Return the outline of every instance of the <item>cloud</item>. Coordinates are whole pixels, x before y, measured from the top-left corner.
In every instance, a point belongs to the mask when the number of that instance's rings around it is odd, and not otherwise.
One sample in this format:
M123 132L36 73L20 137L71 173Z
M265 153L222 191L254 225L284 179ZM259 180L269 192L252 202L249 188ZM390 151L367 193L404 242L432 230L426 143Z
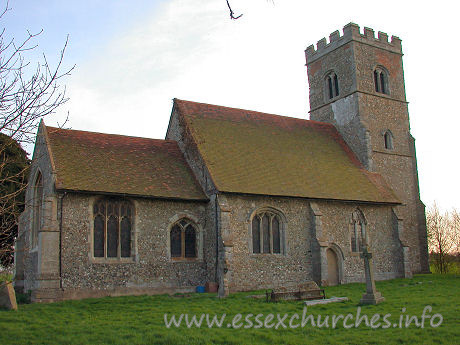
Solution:
M171 0L154 7L154 11L145 14L135 25L114 31L116 35L101 40L98 50L84 56L92 58L77 63L77 69L68 84L70 103L61 111L70 110L71 127L78 129L159 138L164 138L174 97L185 99L305 118L308 110L308 84L303 51L306 47L352 20L356 21L362 28L366 25L401 37L403 41L405 75L410 107L412 133L416 137L422 200L444 199L454 204L459 202L448 196L458 194L455 173L459 167L458 161L453 158L453 147L457 147L455 130L460 126L460 117L453 102L456 87L449 69L456 54L448 54L452 44L450 36L438 34L432 21L444 16L443 25L455 22L453 12L432 15L438 8L407 18L412 5L394 1L376 11L373 7L357 5L352 7L342 2L327 4L335 10L324 15L324 4L303 2L275 2L274 6L269 2L232 0L232 6L236 13L245 14L237 21L229 20L225 1L205 0L199 1ZM446 48L441 61L430 53L435 45ZM427 19L432 23L431 28L426 27ZM94 26L94 35L99 34Z

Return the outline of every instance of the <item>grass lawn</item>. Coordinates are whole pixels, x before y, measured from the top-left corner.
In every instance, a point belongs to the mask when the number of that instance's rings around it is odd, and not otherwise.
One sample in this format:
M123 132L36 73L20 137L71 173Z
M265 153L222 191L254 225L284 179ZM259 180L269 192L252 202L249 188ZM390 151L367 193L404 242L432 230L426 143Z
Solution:
M355 327L358 303L365 288L364 284L351 284L326 288L327 297L336 296L345 296L349 298L348 302L308 307L306 316L312 315L305 327L289 328L289 319L294 326L301 324L304 307L301 302L266 303L264 299L246 298L252 293L236 293L225 299L218 300L213 294L192 294L187 297L167 296L169 295L105 298L47 304L21 304L18 311L0 311L0 344L214 344L460 344L460 275L416 275L413 279L397 279L377 283L377 288L387 300L378 306L361 306L361 316L367 315L369 322L374 314L380 314L379 320L374 320L374 325L380 324L380 328L367 327L364 318L359 326ZM181 326L166 328L164 320L164 313L178 317L183 313L200 315L208 313L211 318L216 314L219 319L226 314L222 327L208 328L205 318L202 326L188 328L183 320ZM419 322L425 306L432 306L432 311L428 315L441 314L443 318L441 325L439 315L432 320L427 317L423 328L416 326L413 320L409 327L405 328L406 316L417 316ZM352 328L345 328L342 317L333 329L332 315L344 315L351 314L345 325ZM226 327L239 312L243 318L235 324L238 328ZM327 319L329 327L312 327L311 322L312 316L316 326L319 314L321 325ZM259 324L256 319L256 314L263 314L258 320L273 328L254 328ZM281 319L287 314L284 325L278 324L277 313ZM269 313L275 315L272 321L266 319ZM253 328L243 328L252 322ZM292 318L296 312L300 319ZM382 318L387 314L392 314L386 317L387 323ZM436 327L430 327L430 320Z

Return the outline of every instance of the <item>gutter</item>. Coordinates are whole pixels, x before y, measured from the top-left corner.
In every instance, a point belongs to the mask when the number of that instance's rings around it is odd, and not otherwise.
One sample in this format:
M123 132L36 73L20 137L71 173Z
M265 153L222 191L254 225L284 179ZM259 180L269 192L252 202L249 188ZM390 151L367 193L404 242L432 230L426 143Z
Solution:
M75 193L88 194L95 195L93 194L110 196L127 197L139 198L148 199L158 200L175 201L198 202L209 202L209 200L206 196L202 198L192 198L174 197L156 196L150 195L134 194L114 192L83 190L78 189L60 188L56 188L57 192L68 193Z
M227 191L221 190L220 192L224 194L239 195L251 197L266 196L276 198L299 199L310 201L321 201L338 202L358 204L383 205L388 205L392 206L399 205L405 205L403 202L395 200L393 201L381 201L363 200L341 199L328 198L318 197L294 196L287 195L265 194L248 193Z

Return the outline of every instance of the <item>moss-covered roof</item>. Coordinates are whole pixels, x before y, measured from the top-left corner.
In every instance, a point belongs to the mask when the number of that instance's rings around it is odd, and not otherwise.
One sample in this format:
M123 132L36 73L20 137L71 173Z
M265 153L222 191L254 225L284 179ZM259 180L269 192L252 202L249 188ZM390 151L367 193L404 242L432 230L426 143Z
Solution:
M46 127L48 141L56 172L56 189L61 190L66 190L109 193L150 197L192 200L206 200L206 197L185 160L176 142L169 140L159 140L73 130L60 129L52 127Z
M225 192L341 200L392 203L399 203L398 199L380 175L368 172L361 164L333 125L324 123L244 110L174 99L174 107L183 118L218 190Z

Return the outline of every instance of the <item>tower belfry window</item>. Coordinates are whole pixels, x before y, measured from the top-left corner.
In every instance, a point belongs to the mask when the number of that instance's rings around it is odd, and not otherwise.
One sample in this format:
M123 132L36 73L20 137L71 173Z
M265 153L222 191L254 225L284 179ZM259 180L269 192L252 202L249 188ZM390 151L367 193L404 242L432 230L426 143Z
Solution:
M374 79L375 91L380 93L389 94L388 81L388 74L383 68L377 67L374 71Z
M385 78L383 73L380 73L380 79L381 91L382 93L386 93L386 91Z
M330 72L326 77L326 79L327 99L331 99L338 96L339 94L339 83L337 75L333 72Z
M374 78L375 90L376 92L380 92L379 73L378 75L378 73L375 69L374 74Z
M334 84L335 92L335 96L338 96L339 94L339 90L338 79L336 74L334 74Z
M332 80L331 77L328 77L328 83L329 95L329 99L333 98L334 97L333 94Z

